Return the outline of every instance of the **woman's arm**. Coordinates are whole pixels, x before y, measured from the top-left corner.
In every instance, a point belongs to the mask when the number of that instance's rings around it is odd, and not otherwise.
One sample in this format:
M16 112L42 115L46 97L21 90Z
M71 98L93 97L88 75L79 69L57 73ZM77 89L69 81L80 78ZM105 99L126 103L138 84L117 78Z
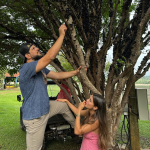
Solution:
M81 127L80 120L80 116L81 112L84 107L85 104L82 102L81 104L80 102L78 109L77 108L77 113L75 123L74 133L77 135L79 135L91 132L92 131L93 131L99 127L99 123L97 119L93 124L86 124L82 126Z
M68 103L67 104L74 113L76 116L78 113L78 109L66 99L57 99L57 101L64 102ZM81 110L80 115L83 116L87 116L88 112L88 108L87 110Z
M77 135L81 135L87 133L88 133L97 129L98 127L99 129L99 123L97 119L93 124L85 124L82 126L81 127L80 120L80 116L77 115L76 118L75 122L74 133Z

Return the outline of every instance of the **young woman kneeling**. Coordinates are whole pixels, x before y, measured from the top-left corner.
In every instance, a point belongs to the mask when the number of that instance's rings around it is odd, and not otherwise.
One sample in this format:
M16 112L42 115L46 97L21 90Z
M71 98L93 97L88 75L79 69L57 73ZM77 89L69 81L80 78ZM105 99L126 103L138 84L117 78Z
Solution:
M108 132L109 134L108 127L106 113L106 104L105 100L101 95L94 93L95 94L91 95L89 99L80 103L79 104L78 109L67 100L65 99L57 99L57 101L64 102L66 102L71 109L76 115L75 125L74 129L74 133L77 135L83 135L83 139L80 150L107 150L108 148L108 143L109 139ZM82 124L81 126L80 120L80 116L84 116L85 117ZM87 109L83 110L84 106Z

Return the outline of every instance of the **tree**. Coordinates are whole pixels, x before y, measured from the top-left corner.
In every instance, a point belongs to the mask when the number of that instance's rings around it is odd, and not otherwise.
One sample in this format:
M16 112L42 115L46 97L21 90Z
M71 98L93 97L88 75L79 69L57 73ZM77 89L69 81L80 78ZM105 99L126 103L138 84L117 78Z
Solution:
M82 101L86 98L88 98L91 93L99 93L104 96L107 104L107 110L110 124L111 142L112 148L120 121L121 116L125 106L128 101L128 95L132 85L134 83L143 76L148 71L150 64L148 61L150 57L150 52L147 53L137 71L131 79L130 76L139 57L142 51L148 44L150 40L150 33L148 30L148 25L150 22L150 1L148 0L100 0L68 0L25 0L8 0L10 1L1 0L0 14L0 44L1 48L0 53L4 55L0 61L5 65L14 66L17 70L21 62L17 54L20 44L25 41L35 43L45 53L58 37L58 29L61 24L65 23L68 29L62 46L61 51L73 68L76 69L81 65L83 69L85 65L88 67L87 75L82 68L81 73L78 77L82 85L83 91L80 93L79 88L75 81L68 79L67 83L76 102ZM106 81L104 73L106 62L106 57L108 50L112 47L113 49L113 57L108 74L107 83ZM65 71L58 59L55 59L51 64L58 71ZM122 101L119 100L123 89L125 89L122 99ZM133 19L129 17L134 13Z
M0 72L0 89L3 89L3 81L5 77L5 73L7 72L6 68L1 67Z

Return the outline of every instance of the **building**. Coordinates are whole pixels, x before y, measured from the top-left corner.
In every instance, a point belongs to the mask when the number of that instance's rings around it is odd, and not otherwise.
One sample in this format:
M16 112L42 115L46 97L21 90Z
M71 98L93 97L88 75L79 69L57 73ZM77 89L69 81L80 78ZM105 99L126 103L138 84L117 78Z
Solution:
M15 84L16 85L17 84L17 80L19 77L19 72L14 74L13 75L12 77L9 73L5 73L5 79L3 79L3 86L4 90L6 88L14 87ZM12 86L12 85L13 85L13 86Z

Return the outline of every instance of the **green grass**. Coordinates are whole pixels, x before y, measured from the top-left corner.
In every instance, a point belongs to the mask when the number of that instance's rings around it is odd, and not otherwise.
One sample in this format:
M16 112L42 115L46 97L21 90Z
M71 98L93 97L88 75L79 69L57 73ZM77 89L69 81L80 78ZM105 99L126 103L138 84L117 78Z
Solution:
M8 90L0 91L0 141L1 149L11 150L24 150L26 149L25 136L25 132L23 132L20 128L20 124L19 119L20 115L19 109L22 104L20 104L22 103L17 101L17 95L21 94L18 88L14 90Z
M26 150L26 137L25 132L20 129L20 119L19 121L20 113L20 107L22 104L22 103L17 101L17 95L21 95L19 88L14 88L16 89L8 89L0 91L0 149L5 150ZM81 145L74 143L76 142L70 141L68 140L65 144L61 141L53 140L48 143L48 145L47 150L72 150L77 150L80 146ZM140 136L141 138L150 139L150 121L140 121L139 119L139 126ZM52 87L50 89L54 91L51 93L49 88L48 86L49 96L56 96L60 89L58 88L60 87ZM119 129L118 133L120 133L122 123L120 123ZM150 107L149 105L149 109L150 111ZM123 120L123 116L121 119Z
M150 139L150 121L148 121L138 120L139 128L140 142L141 148L150 148L150 141L149 143ZM119 127L116 139L117 143L123 144L122 140L121 139L121 129L123 124L122 121L124 120L124 116L122 114L121 119L121 121ZM124 128L122 132L123 134L123 141L127 142L127 138ZM125 120L125 128L127 132L127 120ZM149 118L150 116L150 104L149 106Z
M139 120L138 122L139 124L139 128L140 136L141 136L145 137L150 138L150 121ZM118 132L122 131L121 130L122 124L122 122L124 118L124 117L122 114L121 121L121 122L119 126L119 131ZM149 106L149 118L150 116L150 104ZM127 124L127 122L125 121L126 126Z
M150 139L150 121L143 121L139 120L139 126L140 136L146 137ZM150 116L150 104L149 106L149 118Z
M5 150L26 150L26 133L20 129L20 106L22 106L22 103L17 101L17 95L21 95L20 89L18 88L14 88L16 89L12 89L0 90L0 149ZM51 140L47 145L47 150L77 150L77 147L79 150L80 144L76 144L74 141L70 140L66 141L65 145L64 142L60 140ZM53 90L53 92L50 92L50 87L48 87L48 90L49 96L57 96L57 95L61 88L51 85L51 90Z

